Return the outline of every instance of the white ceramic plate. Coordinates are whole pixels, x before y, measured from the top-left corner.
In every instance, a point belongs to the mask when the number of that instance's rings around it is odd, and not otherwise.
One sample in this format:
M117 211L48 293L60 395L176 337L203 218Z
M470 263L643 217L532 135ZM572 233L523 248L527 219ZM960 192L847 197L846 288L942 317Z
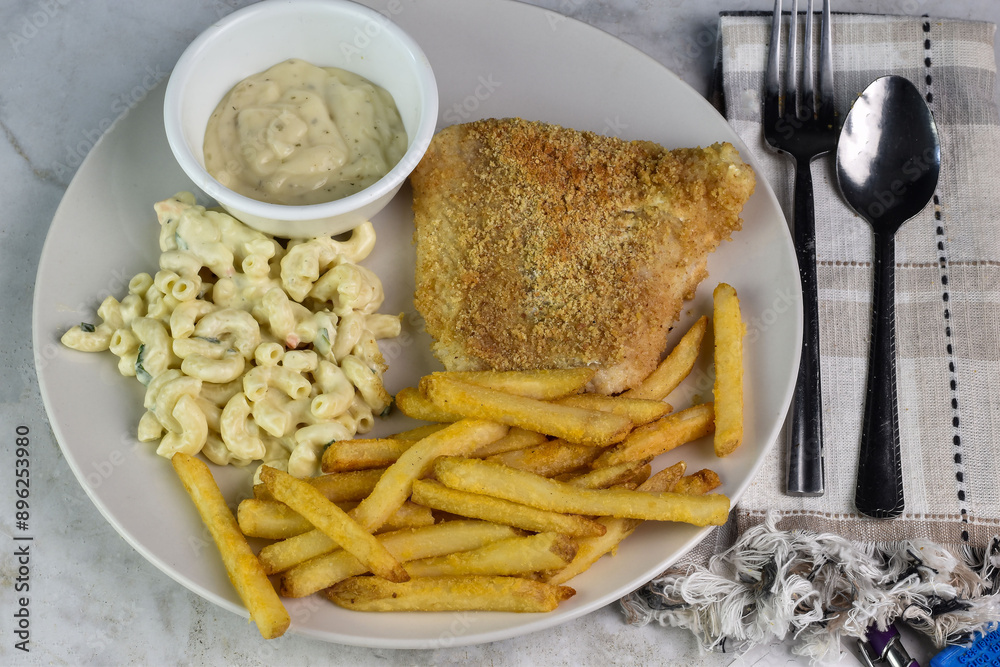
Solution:
M94 320L96 308L107 293L122 297L131 275L157 269L157 226L151 204L191 185L171 157L162 129L162 86L118 121L91 152L70 185L52 223L40 261L34 303L34 339L40 384L51 424L68 463L97 507L120 534L152 563L191 590L228 609L246 615L197 516L168 463L134 437L142 410L142 386L118 375L113 355L80 353L60 347L58 336L74 323ZM419 41L435 68L441 92L441 126L488 116L518 116L678 147L730 141L751 158L727 123L704 99L648 56L596 29L535 7L504 1L421 0L418 6L409 1L391 17ZM710 312L712 287L723 280L737 287L750 331L746 339L746 437L744 446L728 459L714 460L709 442L688 446L661 458L688 461L690 471L712 466L725 482L721 490L735 499L743 492L778 433L790 399L799 354L801 311L796 263L785 221L769 186L761 181L744 212L745 228L710 258L710 273L670 338L672 344L695 316ZM578 594L550 614L444 613L375 615L344 611L318 597L288 601L293 631L328 641L376 647L433 648L499 640L557 625L605 605L646 582L696 544L709 531L684 525L645 523L612 558L606 558L572 582ZM366 264L383 278L387 299L382 312L407 312L404 337L383 347L392 364L385 381L394 392L437 366L412 305L414 255L411 240L410 193L406 188L374 221L380 240ZM678 408L712 394L707 354L671 400ZM215 469L220 484L233 506L249 492L249 470ZM402 427L405 417L378 426L378 434Z

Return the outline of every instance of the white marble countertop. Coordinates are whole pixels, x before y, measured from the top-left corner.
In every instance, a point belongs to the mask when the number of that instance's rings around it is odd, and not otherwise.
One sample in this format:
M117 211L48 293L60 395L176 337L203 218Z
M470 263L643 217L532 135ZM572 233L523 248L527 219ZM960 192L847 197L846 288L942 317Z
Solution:
M700 656L694 638L686 631L651 626L637 628L626 625L616 603L551 630L492 644L433 650L381 650L332 645L292 634L266 644L246 620L206 601L174 582L131 548L98 513L65 463L48 425L33 367L30 315L34 272L50 221L83 156L113 120L168 74L186 44L217 18L248 2L241 0L112 1L10 0L0 3L0 210L0 338L8 342L0 348L0 439L0 467L5 476L0 525L9 542L0 558L1 664L291 664L615 664L798 664L784 646L760 648L741 658L729 653ZM724 9L771 9L771 0L532 0L536 4L592 24L636 46L672 70L701 93L707 93L715 46L717 12ZM32 515L35 531L30 568L30 653L14 648L17 564L14 543L13 459L17 427L27 427L32 441ZM990 0L838 0L835 10L934 15L999 22L1000 3ZM848 650L840 664L860 664ZM917 643L914 653L929 651Z

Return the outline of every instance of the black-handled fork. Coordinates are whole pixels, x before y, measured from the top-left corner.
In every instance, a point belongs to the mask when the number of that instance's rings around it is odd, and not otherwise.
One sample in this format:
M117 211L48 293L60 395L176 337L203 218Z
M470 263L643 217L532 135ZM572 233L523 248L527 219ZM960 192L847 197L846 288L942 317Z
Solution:
M797 81L799 72L796 61L798 13L798 1L793 0L788 32L784 95L780 91L779 76L781 18L782 0L776 0L774 10L765 82L763 109L763 132L769 147L792 157L795 163L793 234L803 293L804 325L801 359L789 419L788 465L786 491L789 495L818 496L824 493L824 481L822 431L822 399L820 371L819 327L813 187L810 165L815 158L830 152L836 147L839 129L839 119L833 104L833 75L829 0L825 0L822 14L818 82L818 104L813 83L813 0L808 0L803 47L802 98L800 104Z

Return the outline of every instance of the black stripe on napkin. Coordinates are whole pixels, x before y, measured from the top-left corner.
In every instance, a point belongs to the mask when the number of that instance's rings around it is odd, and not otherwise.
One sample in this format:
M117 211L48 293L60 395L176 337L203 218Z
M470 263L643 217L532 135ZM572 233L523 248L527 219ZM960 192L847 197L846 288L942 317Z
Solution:
M952 340L952 326L948 269L949 265L940 197L937 191L933 197L935 228L939 257L939 266L942 291L944 332L946 337L946 351L948 360L949 382L951 398L953 437L953 456L958 499L963 527L961 538L965 543L969 543L969 534L965 527L968 523L968 515L966 497L965 471L963 461L962 442L959 429L960 423L956 360ZM925 98L928 105L933 109L934 98L933 91L933 68L931 29L931 23L927 15L923 16L925 80L926 87Z

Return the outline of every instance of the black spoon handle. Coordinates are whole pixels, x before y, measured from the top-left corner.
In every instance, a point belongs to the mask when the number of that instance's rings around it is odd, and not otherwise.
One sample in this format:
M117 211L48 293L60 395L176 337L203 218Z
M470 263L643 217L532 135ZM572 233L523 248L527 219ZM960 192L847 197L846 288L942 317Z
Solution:
M902 513L904 506L896 392L894 292L894 241L891 233L876 232L874 236L872 322L866 401L861 436L855 503L859 513L876 518L895 518Z
M803 294L803 336L801 358L790 413L786 491L789 495L804 496L822 496L825 490L822 433L822 399L820 373L819 326L813 186L809 159L797 160L795 175L793 232Z

